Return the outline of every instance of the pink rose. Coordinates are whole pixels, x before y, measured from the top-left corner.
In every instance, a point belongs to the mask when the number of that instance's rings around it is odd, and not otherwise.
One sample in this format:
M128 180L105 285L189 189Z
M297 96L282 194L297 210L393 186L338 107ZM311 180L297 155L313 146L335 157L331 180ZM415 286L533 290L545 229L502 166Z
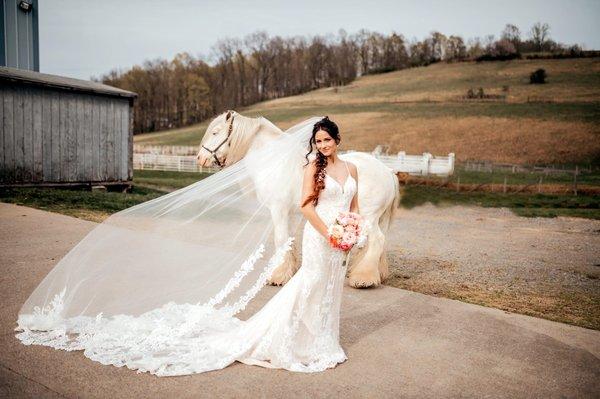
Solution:
M345 243L354 244L354 243L356 240L356 235L352 233L345 232L342 238L342 241Z

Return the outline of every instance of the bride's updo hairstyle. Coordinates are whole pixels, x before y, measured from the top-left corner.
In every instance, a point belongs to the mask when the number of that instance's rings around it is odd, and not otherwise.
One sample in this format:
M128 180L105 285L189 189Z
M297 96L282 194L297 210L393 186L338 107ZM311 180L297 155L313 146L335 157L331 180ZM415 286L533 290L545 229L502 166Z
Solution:
M318 150L317 149L315 162L316 170L314 176L314 189L312 194L303 202L302 207L311 202L316 206L318 203L318 199L320 192L325 186L325 169L327 165L327 157ZM316 141L315 137L317 132L321 130L326 131L329 135L338 145L341 141L338 126L326 116L324 118L314 124L311 137L309 143L308 153L305 156L307 162L305 166L310 162L308 156L314 151L313 144L316 149Z

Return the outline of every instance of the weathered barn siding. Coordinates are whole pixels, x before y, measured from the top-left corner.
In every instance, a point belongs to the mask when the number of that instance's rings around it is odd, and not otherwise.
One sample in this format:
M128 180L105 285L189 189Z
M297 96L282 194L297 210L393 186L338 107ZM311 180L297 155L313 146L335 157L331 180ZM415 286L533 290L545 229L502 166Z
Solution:
M86 183L127 182L132 180L132 97L118 96L25 83L0 80L0 184L34 183Z

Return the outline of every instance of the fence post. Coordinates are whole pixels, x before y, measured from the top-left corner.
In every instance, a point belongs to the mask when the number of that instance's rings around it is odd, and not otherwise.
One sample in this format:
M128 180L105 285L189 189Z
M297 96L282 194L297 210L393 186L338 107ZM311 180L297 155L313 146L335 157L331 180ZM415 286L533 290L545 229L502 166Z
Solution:
M504 178L503 189L503 193L506 194L507 190L507 178L505 174Z
M430 168L430 164L431 154L427 153L423 153L422 168L422 169L421 173L426 176L429 175Z
M538 186L538 193L542 193L541 192L542 178L543 180L542 176L540 176Z

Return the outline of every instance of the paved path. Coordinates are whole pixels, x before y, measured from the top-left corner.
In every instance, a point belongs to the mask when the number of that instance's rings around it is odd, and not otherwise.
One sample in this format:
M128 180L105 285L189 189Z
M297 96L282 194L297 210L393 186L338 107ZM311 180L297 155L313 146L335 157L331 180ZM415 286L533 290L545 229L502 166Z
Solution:
M22 345L13 335L18 310L29 294L59 259L94 227L95 223L24 207L0 203L0 301L0 397L108 397L112 398L157 397L370 397L437 397L583 398L600 396L600 332L437 297L389 287L361 291L345 286L341 325L341 342L349 358L346 362L322 373L306 374L267 369L236 363L222 370L189 376L161 378L146 373L140 374L128 369L102 365L85 358L81 352L64 352L45 347ZM266 286L254 305L258 307L280 288Z

